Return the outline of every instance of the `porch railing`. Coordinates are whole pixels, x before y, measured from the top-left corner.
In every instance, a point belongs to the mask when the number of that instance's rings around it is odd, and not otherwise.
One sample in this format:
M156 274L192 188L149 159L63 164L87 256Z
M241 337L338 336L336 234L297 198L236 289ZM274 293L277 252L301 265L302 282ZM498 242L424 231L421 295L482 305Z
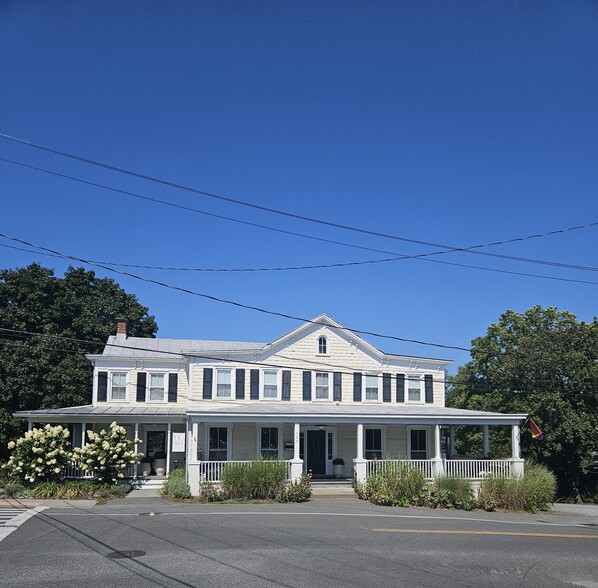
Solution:
M97 476L95 471L87 471L82 469L79 461L75 461L66 466L62 470L62 476L66 479L93 479ZM124 479L136 478L137 468L135 464L124 469Z
M489 474L504 477L513 477L513 472L512 463L508 460L447 460L445 463L445 469L446 475L473 480L478 480Z
M406 467L418 469L423 473L426 479L433 479L433 462L430 460L410 460L406 459L394 460L390 459L388 460L368 460L366 468L366 476L368 477L374 474L384 474L388 469L392 470L401 467Z
M202 482L219 482L221 481L223 469L228 465L240 465L249 468L255 462L248 460L241 461L237 460L235 461L203 461L196 465L199 469L199 480ZM290 461L285 461L283 462L286 466L286 478L290 480L291 474L291 465Z

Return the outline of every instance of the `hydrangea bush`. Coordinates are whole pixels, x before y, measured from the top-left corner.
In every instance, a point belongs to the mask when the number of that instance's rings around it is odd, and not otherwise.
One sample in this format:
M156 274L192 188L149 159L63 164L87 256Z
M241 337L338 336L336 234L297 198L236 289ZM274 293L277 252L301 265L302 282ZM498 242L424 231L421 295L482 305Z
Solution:
M63 467L70 464L73 455L70 449L69 430L60 425L56 426L46 424L42 429L33 428L15 442L11 441L7 447L13 452L4 467L12 478L20 479L30 483L42 480L48 481L60 478Z
M83 470L94 473L95 478L100 482L107 483L114 483L125 476L125 469L138 463L143 454L135 452L135 443L140 443L140 439L130 440L126 438L126 429L113 421L108 430L102 430L98 433L87 431L88 443L82 448L75 448L74 458L80 461L80 466Z

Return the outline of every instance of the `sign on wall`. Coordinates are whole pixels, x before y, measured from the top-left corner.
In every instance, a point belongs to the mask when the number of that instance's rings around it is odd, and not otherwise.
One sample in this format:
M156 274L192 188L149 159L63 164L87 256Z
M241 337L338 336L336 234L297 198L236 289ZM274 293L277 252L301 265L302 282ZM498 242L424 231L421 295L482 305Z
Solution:
M172 452L185 452L185 439L186 433L172 433Z

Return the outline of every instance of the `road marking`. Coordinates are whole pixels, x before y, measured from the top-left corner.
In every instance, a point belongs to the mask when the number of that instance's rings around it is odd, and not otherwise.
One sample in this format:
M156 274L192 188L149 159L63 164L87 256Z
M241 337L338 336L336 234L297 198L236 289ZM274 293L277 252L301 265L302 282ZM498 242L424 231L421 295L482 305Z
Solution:
M0 542L30 518L34 516L48 507L43 506L39 506L34 508L17 508L12 507L6 508L4 507L0 508Z
M425 534L450 534L473 535L480 535L530 537L543 537L566 538L589 539L598 539L598 535L569 534L555 533L542 533L520 532L496 531L457 530L412 529L380 528L374 528L370 531L385 533L402 533Z

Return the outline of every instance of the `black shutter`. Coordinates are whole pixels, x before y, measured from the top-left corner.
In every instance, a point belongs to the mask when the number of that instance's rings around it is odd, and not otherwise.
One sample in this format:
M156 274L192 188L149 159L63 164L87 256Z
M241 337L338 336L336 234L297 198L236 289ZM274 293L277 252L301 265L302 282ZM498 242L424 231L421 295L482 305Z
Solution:
M353 400L356 402L360 402L362 399L362 373L354 373L354 381Z
M136 400L138 402L146 402L146 382L147 374L144 372L139 372L137 375L137 379Z
M236 389L235 398L241 400L245 399L245 369L239 368L241 369L236 369Z
M282 373L282 395L281 397L283 401L290 401L291 391L291 371L285 369Z
M383 373L383 402L391 402L391 374L387 373Z
M396 374L396 403L405 403L405 374Z
M107 400L108 372L98 372L98 386L97 401L102 402L106 402Z
M168 402L177 402L178 373L169 373L168 392Z
M204 368L203 373L203 399L212 399L212 390L213 372L213 368Z
M303 401L311 401L311 375L312 377L311 371L303 371Z
M334 372L333 379L334 377L333 392L333 400L338 402L342 401L342 373L338 372Z
M425 395L425 403L433 403L433 379L432 375L424 375Z
M250 400L259 400L259 370L253 368L250 372Z

